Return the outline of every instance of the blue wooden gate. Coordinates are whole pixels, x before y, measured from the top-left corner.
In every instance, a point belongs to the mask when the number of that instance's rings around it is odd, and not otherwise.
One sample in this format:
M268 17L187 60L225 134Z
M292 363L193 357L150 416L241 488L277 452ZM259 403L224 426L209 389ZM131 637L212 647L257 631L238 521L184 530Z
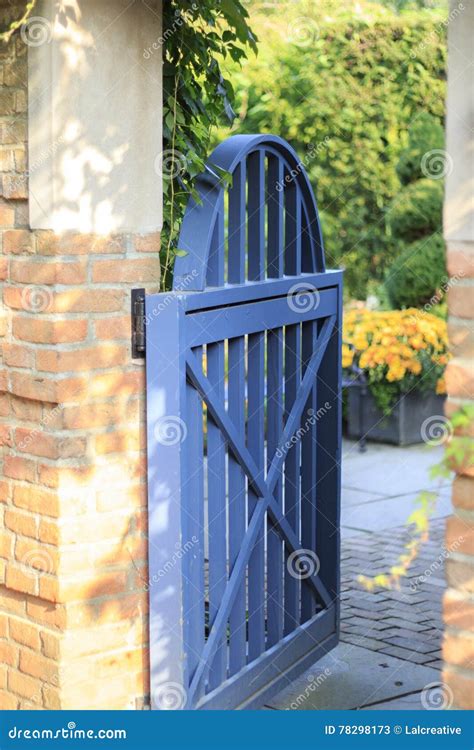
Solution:
M151 699L154 709L242 709L259 707L337 643L338 635L341 378L340 336L342 276L340 271L327 271L316 204L303 166L290 146L277 136L235 136L218 146L198 183L199 201L191 200L183 224L179 247L188 253L176 260L173 292L146 297Z

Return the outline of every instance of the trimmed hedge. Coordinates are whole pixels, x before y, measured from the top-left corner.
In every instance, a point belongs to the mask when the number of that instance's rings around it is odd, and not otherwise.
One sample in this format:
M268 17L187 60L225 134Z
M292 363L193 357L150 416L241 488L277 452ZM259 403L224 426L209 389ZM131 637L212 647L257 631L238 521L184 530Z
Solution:
M445 247L442 235L438 233L412 243L403 251L393 263L388 272L385 281L385 287L390 304L397 309L413 307L420 307L430 303L436 302L435 297L446 277L445 254Z
M407 146L400 155L396 170L402 184L407 184L421 178L427 175L423 172L423 157L428 151L440 150L444 149L445 141L444 129L438 121L426 113L422 113L417 118L409 130L408 136L409 140Z
M421 179L404 187L393 203L388 216L388 224L393 235L403 240L411 242L441 229L442 223L442 213L444 190L441 182L430 179Z
M322 221L328 265L346 267L345 284L350 294L363 298L370 278L383 279L385 270L402 247L391 238L384 216L401 185L396 167L401 153L408 143L408 127L423 111L431 113L440 126L443 120L446 64L444 29L439 16L427 11L398 15L388 11L360 17L341 18L331 11L332 21L316 3L305 3L296 15L304 16L304 25L296 26L289 7L286 14L268 12L252 17L252 24L259 38L259 56L244 63L243 70L232 73L236 91L240 92L240 132L270 132L278 134L290 141L302 158L316 192Z

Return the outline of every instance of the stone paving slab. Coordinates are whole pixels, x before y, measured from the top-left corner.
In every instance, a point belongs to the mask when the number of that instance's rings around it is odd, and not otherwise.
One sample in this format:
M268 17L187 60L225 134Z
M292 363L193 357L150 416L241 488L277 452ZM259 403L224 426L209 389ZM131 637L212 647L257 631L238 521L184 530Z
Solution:
M405 710L427 710L427 709L423 701L424 692L417 692L415 693L393 699L392 700L374 704L363 708L360 710L378 710L382 711ZM436 705L429 709L432 710L441 710L441 706L437 707Z
M268 707L279 710L310 710L359 709L370 704L381 703L395 697L422 691L426 685L433 683L438 679L438 672L430 667L421 667L414 670L407 669L406 661L376 653L369 649L351 645L347 643L341 643L338 647L328 654L274 699L268 703Z
M403 447L369 443L367 452L362 454L358 452L357 445L351 441L344 441L343 446L342 475L342 487L369 493L374 493L380 496L393 496L411 493L417 494L420 490L438 487L438 480L431 480L429 476L429 468L441 460L443 453L443 447L429 447L425 444ZM450 482L446 481L444 486L449 486Z
M415 497L412 493L404 495L380 499L362 504L343 505L341 517L341 530L343 538L360 531L375 532L397 526L403 518L408 519L415 507ZM444 488L439 493L433 518L440 518L447 517L452 512L451 497L451 488Z

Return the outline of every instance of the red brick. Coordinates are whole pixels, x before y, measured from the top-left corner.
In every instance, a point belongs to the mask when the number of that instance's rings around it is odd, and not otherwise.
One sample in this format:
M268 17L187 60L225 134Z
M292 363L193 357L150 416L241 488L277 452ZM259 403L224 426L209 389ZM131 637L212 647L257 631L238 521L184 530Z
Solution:
M117 317L108 317L95 321L94 324L95 337L100 339L107 340L125 339L125 340L129 341L131 336L131 319L129 314L125 316Z
M474 479L469 477L461 476L457 476L454 481L453 486L452 498L454 506L467 510L474 510Z
M474 679L465 674L461 674L453 671L446 667L443 672L443 681L451 690L453 694L453 708L458 708L462 710L474 710Z
M41 684L40 680L31 677L12 670L8 675L8 687L10 691L37 703L41 700Z
M3 233L3 249L5 253L20 254L26 253L29 254L34 253L34 236L30 231L22 229L11 229L13 230L8 230Z
M111 344L102 344L103 345L78 350L66 351L50 350L46 349L38 351L36 359L37 365L37 369L50 372L85 371L96 369L110 368L127 363L130 357L129 348L124 346L119 346Z
M19 451L39 456L53 459L75 457L79 457L84 455L86 448L86 438L70 437L59 437L52 434L46 433L40 429L36 431L18 427L15 431L15 442Z
M444 613L444 621L446 625L456 629L468 631L472 629L474 622L474 602L464 594L453 589L448 589L445 593L443 601Z
M35 538L37 534L37 520L32 516L17 510L9 508L5 510L4 521L5 527L16 533L29 537Z
M472 361L456 359L450 362L446 370L446 387L450 396L465 399L474 399L474 367Z
M24 345L6 344L3 347L4 360L5 364L12 367L25 368L33 368L35 361L35 354L33 349Z
M472 319L474 316L473 302L474 294L474 286L457 284L457 285L451 287L448 292L448 306L450 315L457 317Z
M71 285L84 283L86 279L86 262L46 262L43 258L38 258L38 261L22 260L13 261L10 266L10 277L11 281L28 284L64 284Z
M160 265L159 254L154 258L148 258L124 260L125 259L103 260L96 260L93 265L92 278L93 282L138 283L151 283L159 281L160 275Z
M58 517L59 513L59 499L57 493L51 492L45 489L39 487L33 486L15 485L13 492L13 501L14 505L29 511L49 516Z
M14 479L26 481L31 483L35 481L36 475L36 463L32 460L7 454L4 458L3 471L5 476Z
M474 277L474 253L468 244L463 245L452 243L448 243L447 256L447 265L450 276L455 277Z
M15 213L14 209L4 205L0 205L0 226L9 228L14 226L15 222Z
M474 555L474 524L456 516L452 516L447 520L446 533L446 546L448 550L453 550L459 553L470 555Z
M13 321L13 334L15 338L30 342L51 344L66 343L73 343L82 341L87 337L88 323L87 319L76 319L57 321L45 319L17 316Z
M10 628L10 637L19 644L27 646L35 650L39 650L41 645L40 636L40 632L38 628L23 620L12 618L11 617L9 626Z
M37 590L37 575L29 571L26 573L12 563L10 563L7 568L6 574L5 585L10 588L16 591L28 594L35 594Z
M67 232L59 235L49 231L36 231L37 245L37 253L43 255L83 255L113 253L118 253L123 254L126 250L126 237L122 236L104 237L96 235Z
M471 668L474 663L474 634L471 638L461 633L454 635L453 633L447 632L444 637L443 648L443 657L446 662L467 669Z

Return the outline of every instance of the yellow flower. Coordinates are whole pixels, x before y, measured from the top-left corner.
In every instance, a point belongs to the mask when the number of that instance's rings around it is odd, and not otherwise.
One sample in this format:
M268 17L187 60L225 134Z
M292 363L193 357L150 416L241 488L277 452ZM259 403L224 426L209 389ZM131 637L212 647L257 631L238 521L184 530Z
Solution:
M446 392L446 387L445 378L443 377L438 380L436 388L436 393L439 395L444 395Z

